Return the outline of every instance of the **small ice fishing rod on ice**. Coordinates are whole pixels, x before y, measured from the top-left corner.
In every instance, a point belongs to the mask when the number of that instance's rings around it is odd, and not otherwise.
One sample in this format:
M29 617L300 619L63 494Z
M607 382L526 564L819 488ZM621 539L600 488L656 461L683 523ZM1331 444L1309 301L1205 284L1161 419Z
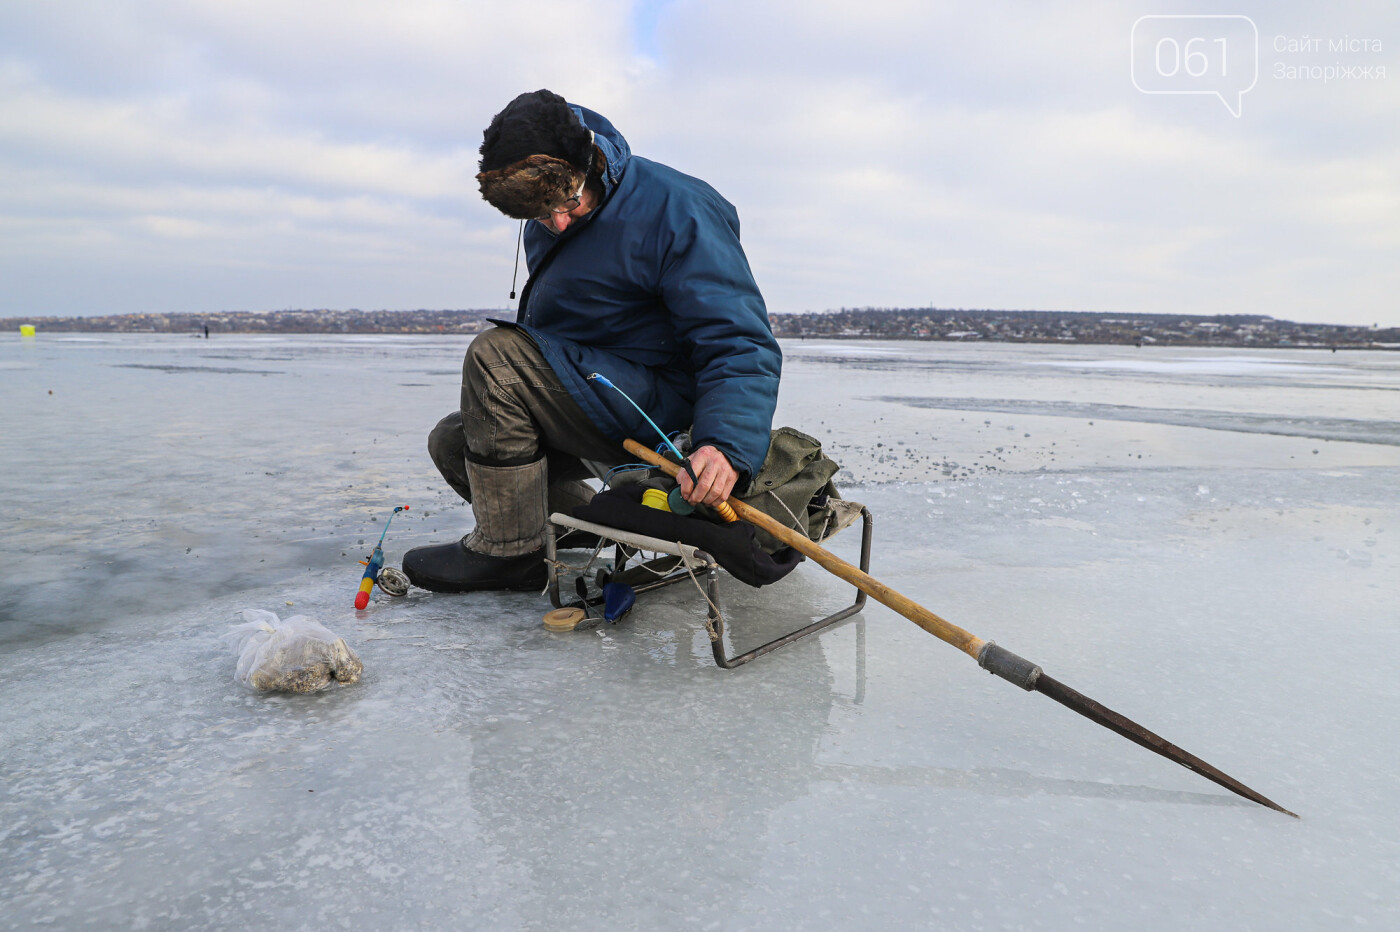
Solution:
M379 540L366 564L366 568L359 586L354 605L357 610L362 610L367 607L372 589L377 581L385 560L382 545L393 517L402 511L409 510L410 506L395 506L386 523Z

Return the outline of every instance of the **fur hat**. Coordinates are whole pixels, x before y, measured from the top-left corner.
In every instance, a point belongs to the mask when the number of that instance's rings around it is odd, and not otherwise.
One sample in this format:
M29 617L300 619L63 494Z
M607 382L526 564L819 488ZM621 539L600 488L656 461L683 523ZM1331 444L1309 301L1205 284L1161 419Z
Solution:
M483 197L509 217L529 220L547 214L550 209L577 193L594 167L597 156L591 135L561 96L544 89L518 96L494 117L484 134L477 179Z

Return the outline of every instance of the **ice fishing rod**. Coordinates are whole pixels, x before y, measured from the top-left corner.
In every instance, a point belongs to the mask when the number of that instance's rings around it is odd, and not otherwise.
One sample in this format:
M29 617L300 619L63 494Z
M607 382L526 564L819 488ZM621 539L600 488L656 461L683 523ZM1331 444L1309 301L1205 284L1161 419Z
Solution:
M658 434L668 449L676 456L677 460L684 462L686 458L669 438L649 416L626 392L600 373L595 372L587 376L587 380L592 380L617 392L635 409Z
M1176 746L1129 719L1048 676L1037 665L989 641L985 641L942 618L776 520L737 499L729 503L744 521L759 527L933 635L973 657L982 668L1028 691L1037 691L1098 724L1256 803L1297 818L1296 814L1284 808L1201 759ZM675 477L680 467L630 438L623 443L626 450Z
M618 392L646 421L657 433L679 462L677 473L670 473L674 477L682 467L694 484L698 486L698 479L688 457L682 454L666 434L627 393L600 373L595 372L586 377ZM679 494L678 488L668 497L670 508L673 512L680 514L689 514L694 508ZM730 524L739 520L737 515L727 502L722 501L713 507L723 520Z
M366 568L359 586L354 605L357 610L364 610L368 604L371 590L377 581L385 560L382 545L393 517L402 511L409 510L410 506L396 506L386 522L380 538L366 564Z

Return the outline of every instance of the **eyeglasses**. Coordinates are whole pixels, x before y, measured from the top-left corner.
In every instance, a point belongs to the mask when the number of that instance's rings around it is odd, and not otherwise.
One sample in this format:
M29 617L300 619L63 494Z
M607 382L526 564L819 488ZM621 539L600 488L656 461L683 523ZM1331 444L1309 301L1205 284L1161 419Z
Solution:
M533 219L540 221L545 221L550 219L551 214L567 214L581 206L581 196L584 190L582 184L577 193L568 199L560 206L552 208L550 214L545 214Z

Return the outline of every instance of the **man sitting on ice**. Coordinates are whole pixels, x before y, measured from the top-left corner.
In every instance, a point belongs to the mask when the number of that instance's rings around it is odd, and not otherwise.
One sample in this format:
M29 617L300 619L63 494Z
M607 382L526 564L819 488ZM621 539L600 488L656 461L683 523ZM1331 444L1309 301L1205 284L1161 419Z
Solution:
M484 198L508 217L526 221L523 238L529 273L516 318L476 337L465 355L459 410L440 421L429 436L429 452L448 484L472 505L477 527L458 542L414 548L403 557L404 572L419 587L444 592L543 588L544 527L548 513L588 501L592 491L580 481L593 473L586 463L613 466L632 460L620 445L629 436L652 446L660 439L622 394L588 378L598 372L623 391L667 433L691 429L693 474L680 479L683 495L692 503L717 504L745 486L765 461L780 377L781 354L739 239L739 222L734 208L707 183L631 153L627 142L606 118L544 89L514 98L486 128L477 178Z

